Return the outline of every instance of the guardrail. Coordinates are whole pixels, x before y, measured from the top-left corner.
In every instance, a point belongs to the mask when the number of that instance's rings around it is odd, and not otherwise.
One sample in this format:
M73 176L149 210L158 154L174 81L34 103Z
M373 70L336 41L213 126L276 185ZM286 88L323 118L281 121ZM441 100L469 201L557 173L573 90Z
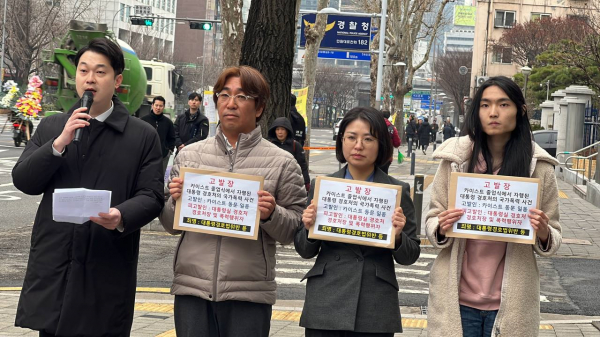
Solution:
M596 183L600 183L600 175L598 167L598 158L600 155L596 148L596 152L589 154L588 156L578 155L579 154L597 147L600 145L600 141L596 142L579 150L572 152L565 151L557 154L557 158L560 164L570 171L575 172L575 184L578 184L579 172L582 172L582 182L586 184L586 172L587 174L587 181L593 181L592 177L594 157L596 157L595 178ZM569 155L563 162L558 158ZM573 168L575 159L577 162L576 168ZM579 165L583 159L583 165Z

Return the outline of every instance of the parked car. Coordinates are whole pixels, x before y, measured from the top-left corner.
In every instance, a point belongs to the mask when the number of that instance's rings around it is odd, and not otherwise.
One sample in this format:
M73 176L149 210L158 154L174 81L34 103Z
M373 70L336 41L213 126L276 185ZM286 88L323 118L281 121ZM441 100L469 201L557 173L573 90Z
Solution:
M541 147L554 157L556 157L557 139L558 130L539 130L533 132L533 137L535 142Z
M337 135L339 131L340 124L343 118L339 117L334 124L333 131L333 140L336 140Z

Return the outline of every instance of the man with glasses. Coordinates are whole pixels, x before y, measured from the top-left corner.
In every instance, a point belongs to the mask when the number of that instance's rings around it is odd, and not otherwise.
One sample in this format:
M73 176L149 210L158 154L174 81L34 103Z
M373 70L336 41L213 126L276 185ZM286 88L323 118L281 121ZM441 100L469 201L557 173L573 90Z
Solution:
M264 77L257 70L247 66L227 68L220 76L214 88L213 99L217 107L220 122L215 137L185 147L175 159L165 196L166 204L160 216L161 223L169 233L176 234L181 233L173 229L175 202L181 195L182 183L179 173L182 166L214 171L231 172L264 177L264 190L258 191L258 210L261 214L258 240L250 240L192 232L183 233L175 255L173 286L170 291L175 295L175 324L177 336L269 336L272 307L276 300L275 259L276 243L288 244L292 242L306 203L306 193L300 168L293 156L262 137L261 127L256 124L261 118L270 93L269 87Z

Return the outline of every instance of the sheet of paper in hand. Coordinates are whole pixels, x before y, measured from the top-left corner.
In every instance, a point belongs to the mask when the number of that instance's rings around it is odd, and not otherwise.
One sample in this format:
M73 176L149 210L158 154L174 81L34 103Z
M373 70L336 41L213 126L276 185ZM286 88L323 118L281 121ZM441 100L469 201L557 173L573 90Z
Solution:
M402 186L391 185L328 177L317 177L315 183L314 198L317 208L316 224L309 229L309 238L388 248L395 248L395 232L392 225L393 212L400 204Z
M82 188L71 188L67 189L55 189L53 196L53 220L57 222L66 222L80 224L90 221L90 217L97 217L99 213L108 213L110 208L111 196L111 191L103 190L94 190Z
M453 172L451 176L448 209L463 209L465 213L446 234L446 236L476 239L481 239L519 243L534 244L536 235L531 225L528 215L531 208L539 208L540 180L536 178L524 178L507 176L461 173Z
M263 189L264 177L224 172L209 171L182 167L180 173L183 180L183 188L181 197L177 200L174 224L174 229L255 240L257 240L260 217L260 213L258 209L258 191Z

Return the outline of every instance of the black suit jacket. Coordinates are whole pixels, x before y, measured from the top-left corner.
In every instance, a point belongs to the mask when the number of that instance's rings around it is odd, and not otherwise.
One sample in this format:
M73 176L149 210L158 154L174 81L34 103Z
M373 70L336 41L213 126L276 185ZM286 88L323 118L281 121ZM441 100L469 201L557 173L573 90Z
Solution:
M394 267L394 260L401 265L412 265L420 256L420 241L417 237L414 205L410 197L410 186L406 183L396 180L377 168L374 177L374 182L402 186L401 206L406 217L407 221L402 233L402 243L394 249L390 249L357 245L337 242L308 239L308 232L302 225L297 232L294 241L296 251L304 258L317 257L315 264L302 280L307 279L305 303L300 321L301 326L312 329L341 330L370 333L381 333L402 332L401 319L399 308L398 293L399 288ZM344 178L347 166L329 177ZM313 180L309 194L308 205L313 198L315 185Z

